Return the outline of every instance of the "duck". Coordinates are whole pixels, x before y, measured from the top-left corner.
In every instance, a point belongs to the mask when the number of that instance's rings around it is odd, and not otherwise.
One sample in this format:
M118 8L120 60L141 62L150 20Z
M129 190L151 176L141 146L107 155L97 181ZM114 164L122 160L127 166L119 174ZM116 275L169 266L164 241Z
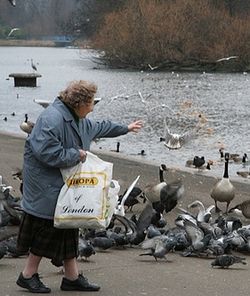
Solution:
M250 178L250 171L237 171L236 174L244 178Z
M215 203L215 208L216 212L220 212L221 210L217 207L217 202L226 202L227 206L226 207L226 214L228 213L228 209L230 202L234 199L235 195L235 188L231 182L229 178L228 169L228 164L230 156L229 153L225 153L225 160L224 173L222 179L217 182L212 189L210 193L211 198L214 199Z
M205 164L205 158L204 156L198 157L200 156L195 156L193 160L193 163L194 167L199 169L200 168Z
M244 202L238 204L229 210L230 213L235 211L236 209L240 210L242 214L245 218L250 219L250 200L247 200L243 201Z
M28 134L30 134L31 133L33 128L35 124L35 123L32 122L28 120L28 114L25 114L25 119L20 125L21 130Z
M236 153L230 153L229 156L229 161L232 162L240 162L242 161L242 157L241 159L240 154ZM220 156L221 161L223 161L225 157L224 148L220 148L219 150Z

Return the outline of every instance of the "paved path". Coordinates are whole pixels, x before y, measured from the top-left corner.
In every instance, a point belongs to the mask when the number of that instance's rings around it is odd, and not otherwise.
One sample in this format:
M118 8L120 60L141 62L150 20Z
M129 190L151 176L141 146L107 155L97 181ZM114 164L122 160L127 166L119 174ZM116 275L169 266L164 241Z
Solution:
M81 292L68 293L60 291L59 288L62 276L59 269L52 265L46 258L42 263L40 271L44 281L52 290L51 295L89 295L116 296L135 295L164 296L216 296L249 296L250 285L249 281L250 271L250 256L246 256L248 265L236 265L226 270L211 268L211 259L183 257L178 252L168 254L167 261L161 260L156 261L152 258L146 256L140 257L139 254L143 252L138 248L128 248L124 249L115 249L99 252L90 258L88 262L79 261L80 270L92 281L101 285L101 290L95 293ZM123 191L138 174L142 175L138 184L142 188L147 182L154 182L158 180L158 167L142 162L135 162L115 153L101 154L102 158L114 162L114 178L119 180ZM17 181L13 181L11 174L17 167L21 167L24 139L17 138L4 135L0 135L0 174L15 188L15 195L19 195L18 189L19 185ZM211 177L207 177L202 173L196 174L178 171L170 171L168 179L179 177L183 180L186 190L186 194L181 206L185 208L187 204L198 198L207 205L212 203L209 192L216 179ZM15 282L24 264L25 258L9 258L3 257L0 261L0 296L19 296L31 294L16 286ZM249 198L249 182L238 183L234 182L237 192L236 201ZM177 211L175 210L166 217L169 224L173 223ZM134 209L139 212L139 207Z

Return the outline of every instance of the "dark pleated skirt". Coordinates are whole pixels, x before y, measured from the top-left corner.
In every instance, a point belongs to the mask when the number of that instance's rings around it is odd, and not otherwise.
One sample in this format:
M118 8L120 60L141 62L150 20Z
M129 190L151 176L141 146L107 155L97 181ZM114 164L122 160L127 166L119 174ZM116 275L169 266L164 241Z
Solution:
M17 244L18 251L23 252L30 252L35 255L52 259L52 263L57 266L61 266L64 259L78 258L78 247L79 229L61 229L55 228L53 224L53 220L50 220L36 217L30 214L24 213L20 226L19 231L18 237Z

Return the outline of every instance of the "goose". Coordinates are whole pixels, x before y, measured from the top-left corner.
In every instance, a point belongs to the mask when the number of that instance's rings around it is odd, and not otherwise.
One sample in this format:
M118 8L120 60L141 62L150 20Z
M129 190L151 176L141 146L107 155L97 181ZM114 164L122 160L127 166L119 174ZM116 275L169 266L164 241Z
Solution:
M170 212L178 203L178 202L182 197L184 193L184 185L183 185L181 180L176 180L168 184L164 181L163 175L163 171L167 171L167 169L165 165L161 165L159 169L160 181L161 182L154 185L150 184L146 186L144 190L146 199L147 199L152 203L153 207L156 211L161 213L165 210L166 213Z
M35 123L32 122L28 120L28 114L25 114L25 119L20 125L21 130L28 134L30 134L31 133L33 128L35 124Z
M210 195L215 202L215 206L216 212L220 212L220 210L217 205L217 202L225 202L227 203L226 212L227 214L230 202L234 199L235 195L235 189L229 178L228 169L229 153L225 153L225 160L224 173L222 179L218 181L212 189L210 193Z
M250 200L246 200L246 201L241 202L243 203L238 204L229 210L229 212L235 212L233 211L237 209L240 210L242 214L245 218L250 219Z
M160 202L160 193L162 188L167 185L165 181L164 182L163 172L167 170L166 166L165 164L161 164L159 167L159 178L160 182L156 184L147 184L144 189L144 193L147 200L152 203L152 204L156 202Z
M249 162L248 158L247 153L244 153L243 157L242 158L242 162L243 166L245 166L249 164Z

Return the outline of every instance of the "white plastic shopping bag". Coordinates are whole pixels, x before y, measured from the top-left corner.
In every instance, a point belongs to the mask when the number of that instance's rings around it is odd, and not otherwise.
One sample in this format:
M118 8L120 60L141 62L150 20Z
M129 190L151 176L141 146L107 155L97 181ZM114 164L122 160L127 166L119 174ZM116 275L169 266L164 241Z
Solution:
M90 228L95 229L107 227L113 214L120 186L115 181L111 183L112 177L113 164L102 160L97 156L87 151L87 156L85 162L81 162L72 168L60 169L65 183L61 189L57 202L54 217L54 226L58 228ZM112 183L114 188L110 187Z

